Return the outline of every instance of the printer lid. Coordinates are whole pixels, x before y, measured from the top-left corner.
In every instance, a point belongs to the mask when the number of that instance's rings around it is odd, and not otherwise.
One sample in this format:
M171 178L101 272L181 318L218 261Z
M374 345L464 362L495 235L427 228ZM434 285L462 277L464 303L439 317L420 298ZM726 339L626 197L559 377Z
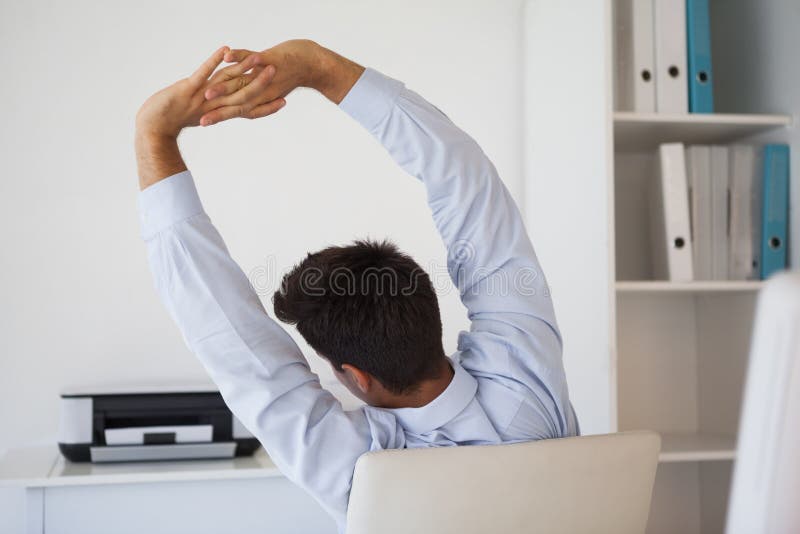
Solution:
M159 384L155 383L139 384L134 383L126 384L106 384L91 386L80 386L64 388L60 394L61 398L78 397L86 397L128 395L187 394L196 393L218 393L218 389L212 382L200 381L187 383L169 383Z

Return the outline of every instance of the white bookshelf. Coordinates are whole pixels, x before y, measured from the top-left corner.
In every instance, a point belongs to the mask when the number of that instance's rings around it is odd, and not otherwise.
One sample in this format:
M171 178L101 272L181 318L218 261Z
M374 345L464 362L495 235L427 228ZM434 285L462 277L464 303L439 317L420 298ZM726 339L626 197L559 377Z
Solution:
M564 356L571 396L585 434L649 428L662 434L662 447L647 532L653 534L681 532L691 534L724 532L754 309L762 281L710 281L674 282L653 279L650 246L649 188L654 177L655 151L659 143L713 144L785 142L791 146L791 229L800 229L800 128L800 70L796 65L796 50L800 49L800 14L787 0L711 0L712 53L716 114L664 114L617 111L613 109L612 0L581 3L579 7L557 0L530 0L525 7L524 56L526 212L528 227L547 274L564 340ZM789 232L790 268L800 268L800 232Z
M688 144L727 144L749 136L787 128L792 125L792 117L788 115L757 114L669 114L623 112L616 111L614 115L614 140L615 150L619 152L630 151L653 150L661 143L680 142Z
M676 282L649 280L638 280L634 281L616 281L616 292L622 293L727 293L757 292L763 285L763 281L757 280L749 281L706 281Z

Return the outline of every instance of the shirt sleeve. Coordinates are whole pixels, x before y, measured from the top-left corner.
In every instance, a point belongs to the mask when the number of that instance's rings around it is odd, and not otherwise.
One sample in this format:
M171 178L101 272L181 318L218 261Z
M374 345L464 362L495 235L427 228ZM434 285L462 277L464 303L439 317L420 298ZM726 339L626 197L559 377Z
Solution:
M485 375L518 389L522 386L526 393L533 393L544 407L541 411L552 437L575 434L577 425L568 397L562 358L562 343L546 281L516 205L500 178L493 164L474 140L457 126L440 110L400 82L368 68L340 104L341 108L371 133L406 172L423 182L434 221L447 249L447 268L471 320L470 332L461 334L459 341L462 365L476 375Z
M234 414L264 446L273 461L286 476L314 496L343 529L354 466L359 455L372 449L402 447L402 433L393 432L392 421L372 421L364 410L346 412L332 395L321 387L317 376L311 372L301 352L289 335L268 316L244 273L230 256L222 239L203 209L190 173L185 171L158 182L140 193L139 201L142 236L146 243L149 264L159 296L179 328L188 347L200 360Z

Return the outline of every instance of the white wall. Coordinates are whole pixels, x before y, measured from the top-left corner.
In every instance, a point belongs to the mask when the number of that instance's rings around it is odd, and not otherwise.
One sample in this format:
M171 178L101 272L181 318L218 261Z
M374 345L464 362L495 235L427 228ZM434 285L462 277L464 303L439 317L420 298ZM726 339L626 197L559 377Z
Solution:
M522 195L521 38L521 1L293 2L261 1L113 2L109 1L0 3L0 91L3 107L0 116L0 303L0 449L55 441L59 389L74 384L189 381L204 379L204 372L188 352L152 289L138 230L135 207L137 184L132 145L134 115L141 102L153 91L189 73L219 44L260 49L292 37L310 37L350 57L400 79L432 101L479 141L517 199ZM276 117L185 132L181 144L208 211L247 273L269 264L273 273L261 291L267 305L281 273L310 250L364 236L392 238L427 267L434 261L441 272L430 274L442 281L445 255L430 219L421 186L398 170L382 150L359 126L318 95L298 91ZM448 282L441 291L447 350L454 350L457 331L466 326L463 310ZM548 258L546 268L558 271L557 260Z
M612 177L613 157L611 144L611 75L610 2L594 0L532 0L526 5L524 38L525 142L524 159L527 178L525 193L528 228L551 287L556 312L564 341L564 357L571 399L578 415L583 434L616 431L616 364L608 359L615 340L611 335L614 304L613 285ZM567 206L562 199L571 199Z

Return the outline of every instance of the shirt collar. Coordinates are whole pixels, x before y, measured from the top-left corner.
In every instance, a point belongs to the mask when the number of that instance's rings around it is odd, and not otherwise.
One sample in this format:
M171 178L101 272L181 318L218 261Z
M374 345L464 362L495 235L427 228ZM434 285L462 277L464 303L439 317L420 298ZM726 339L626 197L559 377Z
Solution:
M441 427L461 413L473 399L477 390L477 380L471 375L454 359L449 360L454 371L454 375L450 383L442 393L425 406L414 408L402 408L388 409L396 418L404 429L415 434L423 434Z

